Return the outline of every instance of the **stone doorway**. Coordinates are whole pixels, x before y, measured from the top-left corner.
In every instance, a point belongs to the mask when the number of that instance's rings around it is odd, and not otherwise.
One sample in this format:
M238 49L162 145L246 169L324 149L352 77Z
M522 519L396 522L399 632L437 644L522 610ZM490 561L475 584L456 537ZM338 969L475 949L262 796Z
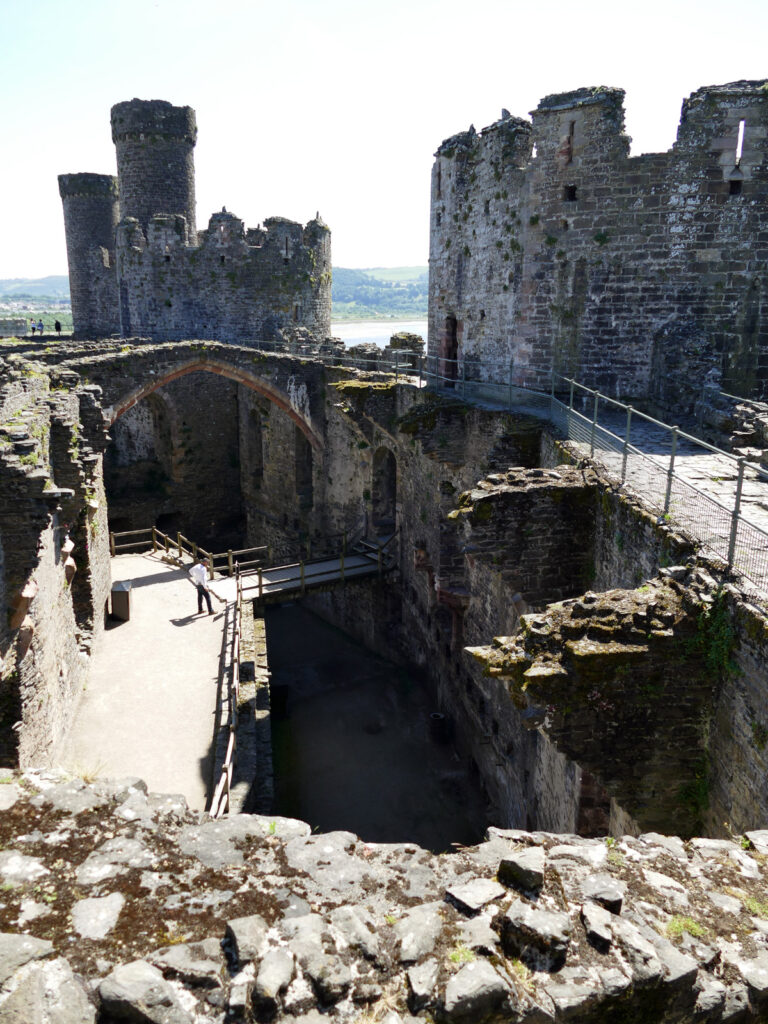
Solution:
M388 535L394 532L396 524L397 472L396 458L390 450L381 446L374 454L373 465L372 494L372 524L375 532L380 535Z
M446 318L442 344L441 375L444 379L443 383L447 387L454 387L458 374L458 349L459 325L455 316L451 315Z

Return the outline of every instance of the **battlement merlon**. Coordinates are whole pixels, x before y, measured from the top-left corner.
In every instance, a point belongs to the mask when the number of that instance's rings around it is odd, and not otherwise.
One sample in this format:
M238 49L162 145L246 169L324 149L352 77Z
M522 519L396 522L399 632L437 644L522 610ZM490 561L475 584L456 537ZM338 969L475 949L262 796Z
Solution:
M62 199L75 197L104 198L117 201L119 195L118 180L116 176L85 172L58 174L59 195Z
M685 158L703 152L717 156L725 180L749 179L757 168L764 165L768 132L768 81L743 81L698 89L683 101L677 137L672 152Z
M194 146L197 139L197 129L195 111L190 106L178 107L167 101L159 100L142 100L136 98L113 105L111 109L112 141L116 143L123 140L144 141L154 138L172 139L186 142Z

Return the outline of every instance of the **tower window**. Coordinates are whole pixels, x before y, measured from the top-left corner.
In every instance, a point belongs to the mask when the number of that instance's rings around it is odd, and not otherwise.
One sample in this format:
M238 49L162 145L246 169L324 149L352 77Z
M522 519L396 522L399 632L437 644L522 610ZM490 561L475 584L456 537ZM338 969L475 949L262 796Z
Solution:
M564 201L571 202L575 202L577 199L577 185L565 185L563 192L563 197Z
M441 223L442 216L441 212L437 212L436 215L436 226L440 227Z
M739 123L735 161L737 167L739 166L743 153L743 148L745 128L745 121L743 118Z
M742 191L742 180L738 179L733 179L729 181L729 195L740 195Z
M573 159L573 149L575 130L575 121L571 121L569 124L568 143L568 154L567 163L571 163Z

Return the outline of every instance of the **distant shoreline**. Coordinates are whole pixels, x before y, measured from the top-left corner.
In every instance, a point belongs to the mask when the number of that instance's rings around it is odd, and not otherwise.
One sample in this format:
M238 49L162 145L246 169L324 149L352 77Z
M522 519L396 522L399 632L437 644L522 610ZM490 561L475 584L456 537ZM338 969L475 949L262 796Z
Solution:
M375 322L384 324L390 322L395 323L407 321L420 322L428 323L428 318L426 314L422 316L417 315L411 316L375 316L359 318L331 317L332 323L355 324Z

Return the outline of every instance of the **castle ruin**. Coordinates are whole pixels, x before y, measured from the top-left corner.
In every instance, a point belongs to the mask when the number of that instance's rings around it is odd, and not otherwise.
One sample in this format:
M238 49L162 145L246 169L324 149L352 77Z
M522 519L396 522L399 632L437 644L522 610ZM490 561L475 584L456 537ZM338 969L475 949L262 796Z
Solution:
M442 361L444 375L459 374L458 364L473 377L549 388L552 372L574 378L610 396L645 400L679 412L690 411L705 382L744 396L762 396L768 376L768 166L768 82L742 81L699 89L684 101L676 143L669 152L629 157L629 139L624 132L623 90L599 86L544 97L527 121L503 111L501 119L478 133L472 128L446 139L438 148L432 174L429 315L430 353Z
M197 231L193 153L197 135L195 112L189 107L176 107L165 101L133 100L115 105L111 112L112 135L117 155L118 176L83 173L59 175L59 188L64 210L74 332L76 338L144 336L160 340L199 338L233 341L251 338L277 341L303 332L323 341L330 333L331 285L330 232L318 215L305 226L281 217L268 218L260 227L246 229L242 221L224 209L210 218L207 230Z
M82 331L147 328L156 338L3 342L0 381L0 764L0 1020L102 1024L125 1019L170 1024L407 1022L757 1024L768 1020L768 619L765 600L681 527L675 508L662 517L545 417L466 403L462 389L424 389L421 374L359 373L338 352L274 352L268 331L285 332L290 303L245 343L170 336L185 329L170 275L216 270L235 251L244 274L266 251L210 231L195 245L190 116L165 105L179 192L163 194L161 216L140 201L142 176L120 178L121 227L114 179L80 178L65 199ZM147 524L165 514L193 537L235 514L234 529L284 562L361 529L397 531L390 552L396 570L304 596L305 605L391 660L421 670L453 747L482 788L486 841L437 855L413 843L365 841L348 830L312 835L310 824L270 813L199 817L180 795L157 795L138 778L86 782L55 771L102 636L110 590L110 521L132 515ZM474 360L474 373L548 386L552 369L572 372L609 391L684 406L702 382L727 371L758 385L763 341L760 128L766 96L757 84L741 84L693 94L673 153L628 159L618 91L586 90L542 102L531 126L512 118L442 144L433 202L431 345L446 374ZM268 641L254 657L269 713ZM265 611L256 600L249 628L263 640ZM255 709L246 701L234 707L237 733ZM250 655L232 640L244 670ZM153 197L166 186L146 178Z

